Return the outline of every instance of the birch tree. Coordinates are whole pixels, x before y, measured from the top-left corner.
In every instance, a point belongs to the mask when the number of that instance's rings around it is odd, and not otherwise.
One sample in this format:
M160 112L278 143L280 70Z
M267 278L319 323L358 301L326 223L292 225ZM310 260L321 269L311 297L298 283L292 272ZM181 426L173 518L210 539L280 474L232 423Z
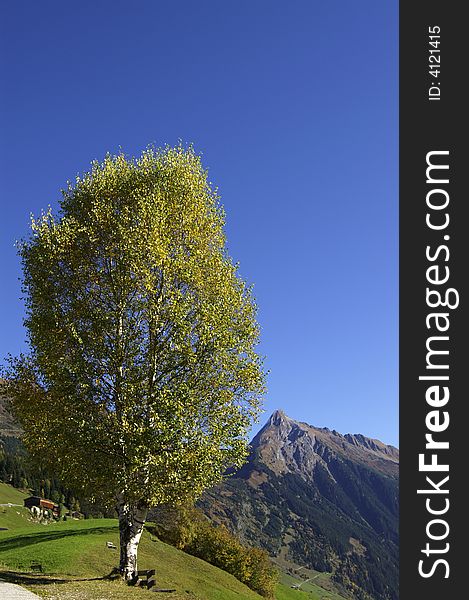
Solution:
M120 532L120 570L125 580L136 580L137 551L148 508L163 503L178 504L198 497L204 489L218 481L228 466L240 467L247 455L247 430L259 411L264 389L263 365L256 349L259 335L254 298L226 251L223 209L193 148L148 149L136 160L120 154L96 163L64 191L57 217L49 210L31 221L31 234L18 245L23 268L23 290L26 309L25 325L29 343L28 353L8 361L5 387L24 432L24 440L31 454L40 458L67 484L91 499L116 506Z

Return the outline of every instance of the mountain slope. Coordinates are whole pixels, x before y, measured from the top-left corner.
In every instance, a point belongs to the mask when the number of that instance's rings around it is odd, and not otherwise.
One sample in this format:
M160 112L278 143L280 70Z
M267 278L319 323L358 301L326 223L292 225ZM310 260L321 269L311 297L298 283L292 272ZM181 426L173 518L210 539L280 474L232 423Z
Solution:
M201 503L203 510L213 521L225 524L246 542L264 547L286 569L300 566L334 574L329 578L339 590L356 599L395 600L398 596L398 469L399 453L397 449L361 435L346 435L294 421L277 410L252 441L252 451L248 463L224 483L205 495Z
M18 437L21 435L22 431L20 427L16 422L13 417L10 411L8 404L8 400L4 397L0 395L0 436L9 436Z

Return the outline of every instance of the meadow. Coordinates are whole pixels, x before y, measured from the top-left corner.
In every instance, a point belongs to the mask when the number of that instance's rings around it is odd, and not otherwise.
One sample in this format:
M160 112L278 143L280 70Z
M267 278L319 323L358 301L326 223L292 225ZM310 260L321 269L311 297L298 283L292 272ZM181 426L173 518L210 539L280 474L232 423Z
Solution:
M261 598L231 575L197 558L184 553L166 544L145 530L139 549L139 569L156 569L157 588L176 591L170 592L155 592L140 588L129 587L121 581L110 579L111 572L118 562L118 550L106 547L109 541L118 547L118 523L116 519L96 519L59 521L47 525L34 523L27 509L21 506L26 495L6 484L0 482L0 577L8 581L18 583L47 600L129 600L151 597L172 600L257 600ZM294 578L284 577L276 590L276 600L341 600L339 597L311 583L306 584L304 591L290 588Z

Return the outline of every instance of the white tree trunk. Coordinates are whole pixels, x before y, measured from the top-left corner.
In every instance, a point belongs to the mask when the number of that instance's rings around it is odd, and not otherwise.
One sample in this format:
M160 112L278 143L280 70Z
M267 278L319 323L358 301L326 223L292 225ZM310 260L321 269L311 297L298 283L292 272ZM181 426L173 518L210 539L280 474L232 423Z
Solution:
M118 495L116 509L118 514L120 538L120 572L126 581L136 581L137 577L137 557L138 545L140 540L147 515L147 507L142 503L131 504L127 502L122 494Z

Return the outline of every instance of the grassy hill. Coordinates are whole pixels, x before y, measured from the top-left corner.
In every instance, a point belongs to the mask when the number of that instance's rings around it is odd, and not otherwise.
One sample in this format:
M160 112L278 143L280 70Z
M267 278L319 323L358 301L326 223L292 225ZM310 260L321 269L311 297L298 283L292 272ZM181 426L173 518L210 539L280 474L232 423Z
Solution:
M105 577L118 562L118 551L106 548L106 542L111 541L118 545L118 525L116 519L93 519L84 521L67 521L46 526L36 525L0 532L0 564L5 578L5 571L32 590L46 598L73 598L75 593L80 598L141 598L150 593L143 590L127 588L118 582L92 579ZM230 575L200 560L185 554L146 534L142 540L139 552L139 568L157 568L159 587L177 589L175 593L161 595L167 598L196 598L212 600L257 599L261 598ZM31 562L40 562L46 575L23 575L31 571ZM160 594L151 593L156 599Z
M120 581L112 581L105 578L118 563L118 550L108 549L106 542L111 541L118 547L118 522L113 519L92 519L80 521L71 520L45 525L34 524L29 518L28 512L20 506L0 506L0 556L0 577L19 583L47 600L131 600L148 597L178 600L260 600L260 596L253 592L229 574L197 558L188 555L162 542L147 532L143 535L139 551L139 569L156 568L158 587L177 590L171 593L157 593L128 587ZM309 582L305 591L294 590L290 586L295 580L286 578L277 588L276 600L342 600ZM21 504L26 495L8 485L0 483L0 504ZM33 572L31 567L36 561L42 565L43 573Z
M30 517L30 513L23 505L23 500L28 495L4 483L0 482L0 531L5 530L16 529L32 525Z
M7 503L23 505L23 500L29 495L15 488L10 485L0 482L0 504L7 504Z

